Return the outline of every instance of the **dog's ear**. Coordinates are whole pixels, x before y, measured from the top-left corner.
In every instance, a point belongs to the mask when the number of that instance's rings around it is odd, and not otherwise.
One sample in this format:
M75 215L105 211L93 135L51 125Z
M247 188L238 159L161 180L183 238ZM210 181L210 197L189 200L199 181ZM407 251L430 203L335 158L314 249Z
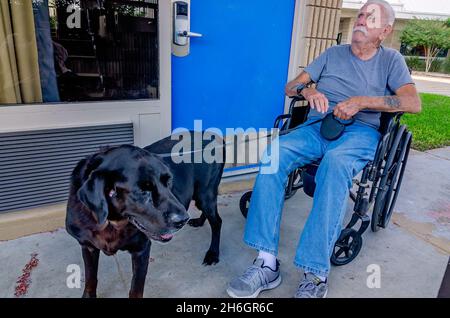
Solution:
M93 171L88 178L80 188L77 193L79 200L89 209L93 212L97 219L98 223L102 225L106 222L108 214L108 204L105 197L105 178L104 174L99 171Z

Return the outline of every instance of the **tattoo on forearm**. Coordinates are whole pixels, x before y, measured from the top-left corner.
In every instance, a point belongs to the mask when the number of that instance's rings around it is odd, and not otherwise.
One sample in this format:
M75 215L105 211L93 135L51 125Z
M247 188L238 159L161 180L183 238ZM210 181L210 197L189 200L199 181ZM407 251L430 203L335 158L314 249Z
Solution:
M386 105L392 108L396 108L396 109L400 108L401 104L400 99L398 97L392 96L387 96L383 98L385 99L384 100L385 104Z

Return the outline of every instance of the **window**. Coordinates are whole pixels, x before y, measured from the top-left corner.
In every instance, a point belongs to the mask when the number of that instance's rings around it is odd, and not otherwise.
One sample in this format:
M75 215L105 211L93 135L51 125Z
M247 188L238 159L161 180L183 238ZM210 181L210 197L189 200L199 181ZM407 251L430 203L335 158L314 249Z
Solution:
M32 103L39 102L72 102L135 99L159 99L158 4L158 0L33 0L31 5L29 0L9 0L5 8L0 14L0 24L11 26L0 30L0 44L7 43L4 49L8 50L8 55L0 55L2 59L8 59L8 69L0 69L0 96L8 93L9 98L0 98L0 104Z

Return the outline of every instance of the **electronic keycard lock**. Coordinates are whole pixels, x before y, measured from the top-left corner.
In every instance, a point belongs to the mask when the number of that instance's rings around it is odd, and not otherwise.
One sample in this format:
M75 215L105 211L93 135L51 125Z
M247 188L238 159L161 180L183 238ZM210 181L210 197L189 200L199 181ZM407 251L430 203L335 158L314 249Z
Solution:
M190 43L189 39L192 37L202 37L202 34L190 32L190 0L186 1L173 1L173 41L172 50L174 55L179 56L185 56L189 54L189 47Z

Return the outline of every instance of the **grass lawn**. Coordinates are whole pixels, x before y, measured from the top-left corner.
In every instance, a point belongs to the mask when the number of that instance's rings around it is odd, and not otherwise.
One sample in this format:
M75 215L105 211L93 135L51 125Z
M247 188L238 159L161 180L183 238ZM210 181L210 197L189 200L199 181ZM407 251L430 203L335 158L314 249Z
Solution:
M439 95L422 93L424 94L420 94L422 102L422 112L418 114L404 114L402 117L402 123L406 124L413 134L413 139L412 148L422 151L445 146L450 146L450 97Z

